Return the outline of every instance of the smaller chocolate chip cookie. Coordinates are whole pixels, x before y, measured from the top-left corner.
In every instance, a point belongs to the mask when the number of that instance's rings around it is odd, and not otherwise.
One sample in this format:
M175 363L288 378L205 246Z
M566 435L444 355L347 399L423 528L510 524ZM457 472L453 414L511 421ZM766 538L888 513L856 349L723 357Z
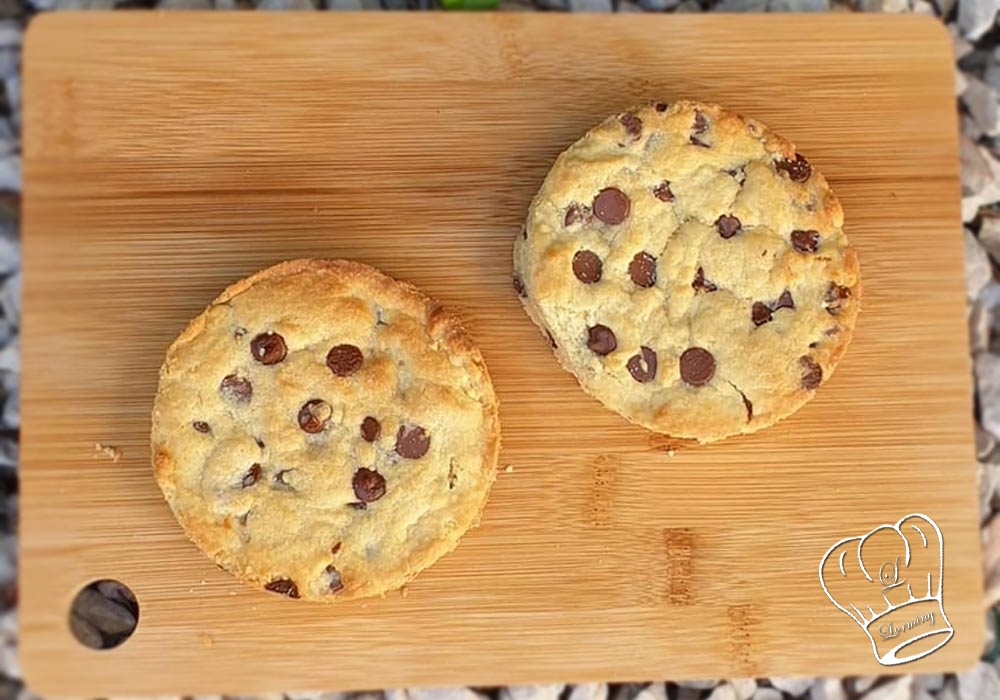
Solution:
M279 595L324 602L379 594L399 587L452 549L467 530L477 524L495 476L500 434L496 397L481 354L456 318L410 285L396 281L367 266L347 261L298 260L277 265L230 286L182 332L166 353L153 412L152 451L156 480L185 533L216 563L243 580Z
M517 237L514 253L514 288L530 318L542 329L562 365L576 376L584 389L617 413L656 432L707 442L767 427L798 410L833 373L852 337L861 297L858 260L843 231L843 209L824 178L793 145L760 123L706 103L651 103L609 118L559 155L529 209L524 235Z

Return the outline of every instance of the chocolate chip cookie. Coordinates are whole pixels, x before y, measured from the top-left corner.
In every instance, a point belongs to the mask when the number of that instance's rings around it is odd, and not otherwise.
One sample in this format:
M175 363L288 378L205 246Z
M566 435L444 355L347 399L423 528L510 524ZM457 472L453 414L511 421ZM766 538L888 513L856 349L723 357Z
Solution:
M655 432L707 442L767 427L798 410L832 374L852 338L860 300L859 267L856 255L843 232L843 209L824 178L795 146L761 124L708 103L652 103L609 118L559 155L531 205L524 230L514 246L514 287L531 319L543 330L561 364L576 376L583 388L612 410Z
M166 353L153 412L152 452L157 482L184 531L212 560L241 579L279 595L324 602L379 594L397 588L454 548L465 531L477 524L495 476L499 444L497 401L481 354L456 318L414 288L361 264L344 261L298 260L277 265L230 286L182 332Z

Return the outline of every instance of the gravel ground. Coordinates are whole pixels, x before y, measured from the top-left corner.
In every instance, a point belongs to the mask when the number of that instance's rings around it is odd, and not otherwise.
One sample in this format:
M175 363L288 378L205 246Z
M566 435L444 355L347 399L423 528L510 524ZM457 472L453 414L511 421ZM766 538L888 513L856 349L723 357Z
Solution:
M619 685L538 686L491 689L390 690L348 695L292 693L263 696L262 700L730 700L908 700L957 700L1000 699L1000 647L995 636L1000 625L1000 316L1000 56L999 0L857 0L847 3L816 0L503 0L500 9L611 12L733 12L766 11L912 12L935 16L946 24L954 39L957 107L961 116L962 205L967 273L968 320L976 386L977 447L985 588L984 615L987 637L980 663L962 674L846 678L738 679ZM69 0L0 0L0 307L0 700L29 700L34 696L21 685L17 649L17 531L21 286L19 230L20 154L20 52L23 29L35 13L48 10L129 8L314 10L365 9L430 9L438 0ZM102 589L79 627L84 635L116 634L114 627L130 614L128 601L112 588Z

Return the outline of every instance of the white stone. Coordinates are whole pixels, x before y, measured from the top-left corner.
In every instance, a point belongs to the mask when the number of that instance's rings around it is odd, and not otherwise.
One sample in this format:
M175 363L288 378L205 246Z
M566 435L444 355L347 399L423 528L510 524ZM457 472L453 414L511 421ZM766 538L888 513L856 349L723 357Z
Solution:
M21 678L22 676L17 646L12 644L5 644L0 647L0 670L6 675L13 678Z
M915 688L923 689L929 692L935 692L939 691L944 687L945 679L942 674L920 674L914 676L914 684Z
M21 187L21 158L16 154L9 154L0 159L0 191L20 191Z
M419 689L410 689L405 692L410 700L482 700L482 696L469 688L461 687L455 687L453 688Z
M972 668L957 674L959 700L981 700L985 698L1000 698L1000 680L996 667L986 662L980 662Z
M962 99L968 109L970 114L981 132L992 136L1000 132L1000 95L992 86L974 76L966 76L966 88L962 95Z
M2 310L5 317L14 323L19 326L21 317L22 283L21 273L17 272L4 280L0 289L0 310Z
M784 692L788 693L796 697L805 693L810 689L814 682L814 678L771 678L770 680L773 686Z
M972 300L977 298L982 290L992 279L992 271L991 262L987 253L970 230L967 227L964 231L964 253L967 288L967 299Z
M958 9L958 26L963 36L973 41L977 40L993 26L1000 7L1000 0L967 0L960 3Z
M257 10L292 10L296 11L311 10L315 10L316 7L311 0L261 0L257 6Z
M986 351L989 346L992 321L990 310L981 300L977 300L969 309L968 323L971 351L972 355ZM977 454L979 454L978 447L978 437L977 440Z
M865 12L892 13L901 13L909 11L907 0L860 0L859 7Z
M756 681L751 678L739 678L735 679L731 679L729 682L733 687L739 700L750 700L752 697L757 687Z
M917 0L913 7L912 11L916 14L919 14L933 17L937 15L937 11L934 5L926 0Z
M864 700L910 700L912 694L913 676L901 676L891 680L888 682L873 688L863 695Z
M955 79L955 92L956 96L960 96L967 88L968 81L963 71L957 67L954 69Z
M732 685L728 683L724 683L724 684L717 686L711 693L706 700L738 700L738 695Z
M780 691L774 688L768 687L759 687L754 694L752 700L784 700L784 697Z
M985 353L977 356L974 360L974 367L981 408L981 416L983 427L996 436L1000 437L1000 358L991 354Z
M963 189L962 210L963 221L972 221L977 215L979 208L1000 199L1000 163L996 162L987 149L977 146L964 136L961 140L960 151L962 166L962 185Z
M3 427L9 429L19 429L20 425L20 402L19 379L18 375L11 373L5 373L2 379L2 384L6 397L3 406L2 414L0 414L0 421Z
M652 683L641 689L638 693L633 696L633 700L667 700L667 695L665 683Z
M824 678L822 679L817 679L810 689L809 700L846 700L846 692L843 686L842 680L838 678Z
M560 684L552 685L518 686L512 686L501 689L499 696L500 700L558 700L565 686Z
M567 700L607 700L609 691L607 683L589 683L585 684L578 684L573 686L570 692Z
M712 689L718 685L719 681L716 679L690 679L688 680L677 681L678 685L699 690L707 690Z
M0 370L4 371L20 373L20 343L19 338L15 338L12 342L0 349Z

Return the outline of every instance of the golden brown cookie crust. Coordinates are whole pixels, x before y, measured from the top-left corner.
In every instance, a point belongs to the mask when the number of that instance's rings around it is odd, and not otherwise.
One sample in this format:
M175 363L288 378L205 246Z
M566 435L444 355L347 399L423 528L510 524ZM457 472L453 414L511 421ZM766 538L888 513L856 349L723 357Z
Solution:
M530 207L523 236L515 241L515 287L529 316L548 337L562 366L576 376L583 388L609 408L652 431L707 442L767 427L797 411L832 374L851 340L861 299L858 258L843 232L843 210L825 179L789 142L759 123L710 104L685 101L672 104L651 103L608 118L559 155Z
M457 317L408 284L393 279L368 266L350 261L295 260L270 267L230 286L179 335L166 354L154 407L151 440L156 480L185 533L216 563L246 582L292 597L326 602L380 594L398 588L455 547L463 534L478 522L495 476L500 434L497 402L483 357Z

